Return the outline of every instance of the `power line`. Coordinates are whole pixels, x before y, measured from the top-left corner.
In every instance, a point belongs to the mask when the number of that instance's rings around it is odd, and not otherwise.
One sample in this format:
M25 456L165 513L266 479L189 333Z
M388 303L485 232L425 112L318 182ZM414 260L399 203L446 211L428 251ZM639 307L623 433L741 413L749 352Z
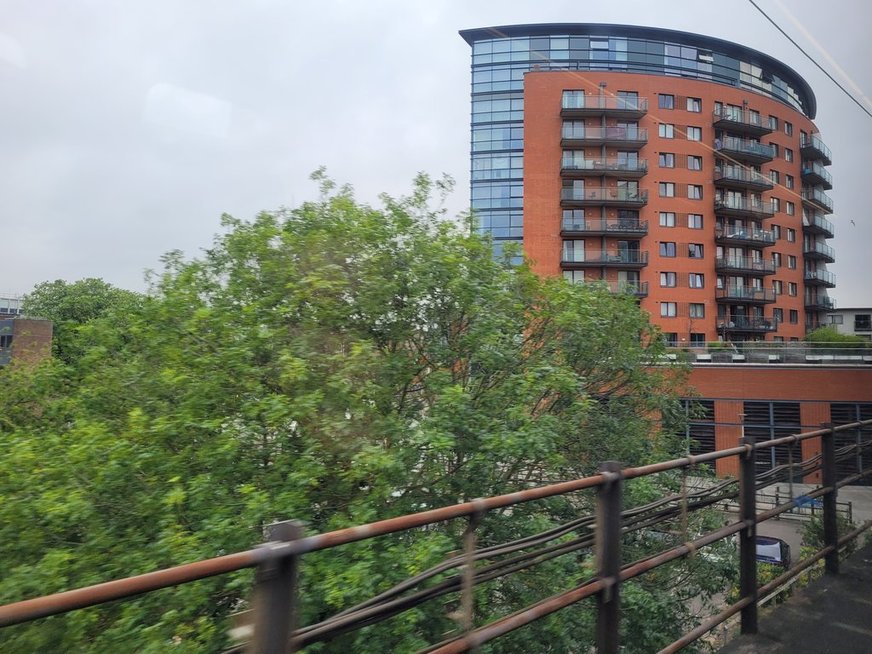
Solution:
M845 88L807 52L768 15L754 0L748 0L770 23L794 45L841 90L872 119L872 113Z

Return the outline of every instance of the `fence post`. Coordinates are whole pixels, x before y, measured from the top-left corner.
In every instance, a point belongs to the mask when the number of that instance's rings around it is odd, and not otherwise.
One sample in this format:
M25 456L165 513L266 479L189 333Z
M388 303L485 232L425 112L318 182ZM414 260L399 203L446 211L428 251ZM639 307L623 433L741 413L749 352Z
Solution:
M298 609L297 582L299 557L295 555L272 558L257 568L254 595L254 631L250 654L286 654L296 651L291 639L296 623ZM303 534L303 524L297 521L285 521L272 524L268 528L268 536L271 542L286 542L301 538Z
M754 447L755 437L742 436L741 445L750 446L740 457L740 492L739 499L741 520L751 524L740 531L740 593L742 598L750 597L752 601L741 610L741 634L755 634L758 630L757 599L756 527L756 451Z
M596 532L596 555L599 579L611 581L597 595L597 654L617 654L619 650L619 629L620 613L619 580L621 561L620 551L621 537L622 480L620 463L613 461L601 463L600 470L607 478L604 484L599 487L597 495Z
M831 491L823 495L823 521L824 545L833 547L832 551L825 556L826 571L831 574L839 574L838 527L836 508L837 496L836 485L837 481L835 447L835 434L832 424L828 423L822 426L828 430L821 438L822 464L822 486L832 488Z

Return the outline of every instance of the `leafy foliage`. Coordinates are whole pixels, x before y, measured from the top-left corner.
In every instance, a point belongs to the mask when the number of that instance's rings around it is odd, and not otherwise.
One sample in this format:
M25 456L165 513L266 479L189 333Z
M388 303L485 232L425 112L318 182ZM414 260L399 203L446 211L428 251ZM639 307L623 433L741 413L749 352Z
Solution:
M869 346L869 341L860 336L840 333L835 327L829 326L824 326L811 331L807 333L804 339L807 342L820 346L826 346L842 348L846 347L855 348L865 348Z
M304 519L313 533L591 473L607 458L633 465L671 453L672 441L660 432L660 415L676 412L676 395L683 387L682 370L654 364L664 345L632 298L534 276L529 268L493 261L489 242L464 231L428 207L430 194L450 187L421 175L410 198L384 198L381 210L364 205L319 173L322 197L297 209L259 214L251 223L224 216L225 231L198 260L169 253L148 297L133 297L94 280L43 285L28 297L28 309L72 326L53 361L30 373L1 371L7 392L0 401L0 557L4 561L0 601L7 602L249 548L263 540L265 524L288 518ZM165 652L218 651L226 645L227 615L246 604L252 575L245 571L3 631L0 642L6 651ZM434 564L459 547L462 524L450 524L304 557L304 624L318 621ZM393 620L306 651L409 651L439 640L455 627L444 604L434 602ZM576 583L584 557L572 555L479 588L479 621L488 620ZM496 642L491 651L581 651L590 645L590 611L581 605ZM535 533L578 515L584 498L537 503L489 516L481 530L483 542L497 543ZM685 612L685 604L652 586L640 586L631 598L651 608L639 619L626 615L630 634ZM95 290L94 303L73 312L74 299ZM626 651L648 651L641 641Z

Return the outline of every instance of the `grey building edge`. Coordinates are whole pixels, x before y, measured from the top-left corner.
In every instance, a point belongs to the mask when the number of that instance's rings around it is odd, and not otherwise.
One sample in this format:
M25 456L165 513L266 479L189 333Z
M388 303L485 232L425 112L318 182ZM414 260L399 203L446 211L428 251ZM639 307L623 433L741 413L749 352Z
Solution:
M462 30L458 33L471 47L476 41L528 36L551 36L557 34L565 34L569 36L605 36L659 40L703 48L754 64L789 82L800 96L806 117L813 120L816 114L816 99L810 86L796 71L774 58L756 50L725 40L683 31L639 26L595 23L544 23L488 27ZM784 100L775 95L765 95L785 104Z

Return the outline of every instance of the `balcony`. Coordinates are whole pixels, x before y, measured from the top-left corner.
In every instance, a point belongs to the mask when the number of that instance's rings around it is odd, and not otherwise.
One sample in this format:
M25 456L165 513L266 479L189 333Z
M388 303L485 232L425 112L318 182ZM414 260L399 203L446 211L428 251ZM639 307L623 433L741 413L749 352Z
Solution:
M571 126L565 126L562 131L561 146L565 148L575 148L589 146L599 146L603 145L619 147L623 149L638 149L647 144L649 131L645 128L628 127L586 127L582 128Z
M770 133L773 131L769 126L768 121L764 122L760 115L747 111L725 107L713 112L713 126L716 128L739 133L746 135L759 137Z
M746 286L733 285L729 285L724 288L716 289L716 297L717 301L727 303L750 304L764 304L773 303L777 300L774 290L770 289L764 289Z
M606 235L619 237L631 237L640 238L648 234L648 222L636 220L613 220L591 219L573 219L569 218L563 220L560 233L564 236L602 236Z
M771 161L775 156L774 148L770 145L763 144L753 140L727 136L722 139L716 139L714 145L715 150L722 155L729 158L751 164L761 164Z
M749 257L717 257L715 263L716 272L761 275L770 275L775 273L775 265L770 261L766 261Z
M597 176L618 177L624 179L639 179L648 172L647 160L639 159L630 161L618 159L588 159L568 156L564 156L561 165L561 176L568 178L575 178L591 176Z
M648 297L648 282L635 281L595 280L591 280L584 283L601 285L612 293L619 294L628 294L637 297Z
M831 151L823 142L818 134L813 134L809 136L801 136L800 145L800 153L803 159L810 160L816 160L820 161L825 165L831 165Z
M634 250L621 252L611 252L600 250L592 250L580 251L564 250L561 265L565 269L575 269L589 267L601 267L640 268L648 265L648 251L638 251Z
M719 332L727 333L742 332L765 333L777 331L778 322L773 318L759 317L734 316L718 321L717 328Z
M804 243L803 254L807 259L823 261L827 263L834 263L835 259L834 254L834 249L826 244L819 242Z
M742 218L753 218L759 220L770 218L774 215L774 211L769 203L754 199L721 196L716 198L714 204L715 210L718 215Z
M613 187L592 187L588 186L583 189L565 188L561 189L561 205L565 207L608 206L627 208L640 208L647 204L647 190L642 190Z
M810 296L806 295L804 306L807 311L832 311L836 309L836 304L835 300L825 295Z
M647 98L617 97L602 95L577 95L573 96L564 96L561 111L561 117L569 119L603 116L626 119L638 119L644 116L648 110L648 103Z
M753 227L745 227L741 228L721 225L716 225L715 236L716 244L728 246L737 246L744 245L756 247L766 247L774 245L776 240L774 234L770 231L761 230Z
M826 190L832 190L832 175L821 165L817 162L809 161L803 161L801 172L802 181L812 186L821 186Z
M832 223L819 214L815 214L811 216L803 215L803 228L805 232L809 234L822 235L826 238L833 238L834 234L834 228Z
M739 166L716 167L713 182L718 187L756 191L760 192L762 191L771 190L774 186L769 177L752 169L746 168Z
M828 196L819 188L809 188L807 187L802 189L801 194L802 200L808 204L825 212L826 213L833 213L833 200Z
M821 286L829 288L834 288L836 285L836 278L834 274L826 270L806 270L804 273L804 280L806 285Z

